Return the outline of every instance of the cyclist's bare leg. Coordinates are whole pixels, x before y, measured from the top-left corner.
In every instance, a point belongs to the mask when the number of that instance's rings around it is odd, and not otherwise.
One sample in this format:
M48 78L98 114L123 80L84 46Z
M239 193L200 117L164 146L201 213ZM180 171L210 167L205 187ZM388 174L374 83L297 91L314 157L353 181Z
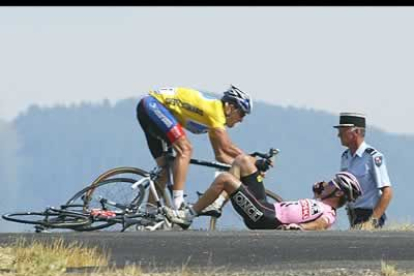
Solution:
M225 172L216 177L212 184L196 203L192 206L193 210L197 213L201 213L203 209L204 209L216 200L223 191L227 194L231 194L235 192L239 188L241 184L240 180L233 176L232 174Z
M250 175L256 172L257 171L257 167L255 165L256 158L249 155L244 155L244 154L236 157L233 162L232 167L229 172L239 179L242 177Z
M229 173L230 173L238 179L241 177L249 175L257 171L255 164L256 159L253 157L249 155L240 155L235 158L229 171ZM219 197L223 197L224 201L219 205L223 206L228 202L229 198L229 194L225 191L223 191Z
M236 162L237 158L235 158L229 171L229 173L230 173L237 178L240 179L240 167Z
M158 180L157 181L157 186L158 184L161 189L164 189L166 185L168 178L168 171L169 170L165 169L161 172L161 174ZM157 165L161 167L164 167L166 164L166 160L164 156L162 156L155 159ZM148 201L147 202L154 205L156 204L155 199L155 198L152 192L150 192L148 197Z
M186 136L182 136L172 144L173 147L176 153L176 156L173 165L173 193L175 207L179 208L182 202L184 201L183 196L188 169L193 150L192 146L190 142Z

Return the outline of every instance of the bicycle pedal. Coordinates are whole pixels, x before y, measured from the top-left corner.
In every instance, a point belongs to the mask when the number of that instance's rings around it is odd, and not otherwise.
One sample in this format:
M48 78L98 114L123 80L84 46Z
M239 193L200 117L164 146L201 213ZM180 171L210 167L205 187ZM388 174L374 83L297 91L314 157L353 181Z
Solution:
M173 225L168 219L164 219L164 225L165 225L167 229L171 229Z
M150 231L154 231L162 227L164 223L164 221L161 221L152 226L146 226L145 229Z
M222 213L221 211L217 210L210 210L199 214L198 216L208 216L217 218L221 217Z
M179 225L179 224L174 223L171 227L170 230L175 231L184 231L188 229L190 227L188 226L184 226L184 227Z

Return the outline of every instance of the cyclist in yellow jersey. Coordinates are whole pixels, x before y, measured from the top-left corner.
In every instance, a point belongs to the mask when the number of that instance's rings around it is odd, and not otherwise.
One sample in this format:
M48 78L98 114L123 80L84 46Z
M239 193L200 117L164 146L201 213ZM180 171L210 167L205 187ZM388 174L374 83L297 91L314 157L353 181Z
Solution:
M187 88L177 87L179 88L162 89L158 91L152 91L148 94L155 98L169 110L183 127L195 134L207 132L211 128L224 128L226 123L225 115L223 109L223 104L219 99L213 98L208 98L197 90Z
M220 100L194 89L181 87L165 88L150 92L139 101L137 108L137 118L145 134L150 152L156 161L157 165L163 166L165 162L163 155L163 142L167 143L169 150L174 149L176 156L173 167L173 196L175 207L180 208L184 202L184 191L187 172L193 149L184 129L196 134L207 132L217 161L231 164L236 156L243 153L230 139L225 127L232 127L243 120L244 115L252 113L252 101L249 95L232 85L223 95ZM224 201L225 197L219 200Z

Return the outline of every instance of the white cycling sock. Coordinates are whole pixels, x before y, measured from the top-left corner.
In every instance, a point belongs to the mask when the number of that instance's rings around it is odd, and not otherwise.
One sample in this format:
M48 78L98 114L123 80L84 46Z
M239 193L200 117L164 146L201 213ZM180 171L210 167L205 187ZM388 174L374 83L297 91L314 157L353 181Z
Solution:
M213 205L218 209L220 209L223 205L226 199L221 193L218 198L213 202Z
M173 198L174 204L176 209L179 209L184 201L184 191L182 190L173 190Z

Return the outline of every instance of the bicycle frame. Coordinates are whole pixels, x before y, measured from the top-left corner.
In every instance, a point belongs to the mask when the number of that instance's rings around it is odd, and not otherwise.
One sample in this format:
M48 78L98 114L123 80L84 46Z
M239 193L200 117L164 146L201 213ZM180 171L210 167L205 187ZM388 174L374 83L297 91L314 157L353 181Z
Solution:
M149 185L151 191L155 198L157 205L157 207L162 207L163 205L157 192L156 189L154 181L159 178L163 170L163 168L159 166L157 166L151 171L150 171L148 176L139 180L132 185L131 188L136 189L137 189L139 185L143 185L145 189L147 189Z
M131 187L135 190L139 185L143 185L145 190L149 187L154 197L158 208L160 208L164 206L157 191L154 183L160 176L163 170L166 169L168 170L167 175L167 180L166 187L168 187L170 192L168 193L169 197L168 199L171 204L172 200L172 186L173 184L171 180L172 178L172 164L175 158L175 156L170 152L164 150L164 155L166 159L166 166L162 167L161 166L157 166L149 172L147 177L141 179L135 183ZM190 164L206 167L214 168L220 171L227 171L231 169L231 165L215 161L208 161L197 159L190 159ZM251 155L255 156L260 156L264 158L269 158L279 153L279 149L271 149L268 154L264 154L256 152Z
M140 204L145 198L147 188L152 195L154 200L150 202L156 209L156 214L162 214L161 210L163 206L173 207L172 194L172 165L175 159L171 151L170 152L164 151L164 155L166 159L166 166L156 166L149 172L138 168L130 167L124 167L114 168L105 172L95 179L90 186L98 185L102 181L109 180L113 175L118 175L117 172L128 174L138 174L141 179L135 182L131 182L130 187L134 189L139 189L142 195L141 200L135 202L133 201L126 205L121 206L129 209L137 213L145 214L146 211L142 212L137 209L145 206ZM217 169L219 171L230 171L231 165L222 163L215 161L208 161L197 159L191 159L190 164L213 168ZM260 153L256 152L250 155L269 159L278 153L280 151L272 149L267 153ZM167 171L166 187L160 187L158 180L166 169ZM87 197L84 197L87 199L94 190L93 188L86 193ZM214 224L214 217L209 221ZM134 179L133 177L125 176L127 178ZM210 229L214 228L210 223ZM115 207L119 206L113 205Z
M167 163L166 167L157 166L149 172L147 177L141 179L135 183L131 187L136 190L139 185L143 185L145 189L149 188L155 199L158 208L163 206L163 205L156 189L154 181L156 181L160 176L163 170L166 169L168 170L167 175L167 180L166 187L172 187L173 183L172 182L172 163L176 157L170 153L166 152L164 156L166 157ZM192 164L206 167L215 168L222 171L228 171L231 167L231 165L226 164L214 161L208 161L197 159L191 159L189 164ZM172 203L171 193L169 193L170 197L169 199Z
M171 224L164 216L160 210L164 205L157 190L156 182L160 177L165 168L168 170L167 187L172 187L171 176L172 176L171 165L175 157L171 153L166 154L167 163L166 167L157 166L149 172L137 168L127 167L114 168L100 175L90 186L86 187L77 193L70 199L66 205L61 205L61 210L50 207L44 212L27 212L6 214L2 217L8 220L38 225L37 228L63 228L72 229L76 231L92 231L105 228L118 223L122 223L122 231L135 224L137 227L144 227L149 230L156 230L164 224L171 228ZM89 197L97 187L112 183L116 183L118 181L139 190L134 200L121 204L113 201L107 198L98 197L103 211L103 216L95 215L90 211L85 210L89 201ZM141 203L145 196L145 190L148 188L153 195L157 205L157 213L152 213L147 210L143 212L139 210ZM190 164L213 168L222 171L228 171L232 166L214 161L208 161L196 159L191 159ZM109 178L118 172L138 175L142 178L138 181L133 178ZM36 215L43 216L46 218L37 221L20 219L17 216ZM254 153L251 155L265 158L270 158L279 152L272 149L268 154ZM164 200L168 200L172 203L172 193L164 193ZM108 211L106 206L112 206L122 210L120 212ZM142 219L151 220L156 223L152 225L146 224L142 224ZM109 223L92 227L91 224L96 221ZM82 200L84 204L72 204L72 202L78 199ZM63 218L60 220L49 220L49 218L54 216ZM67 208L83 208L78 211L72 211ZM64 217L75 218L68 221L64 221ZM279 201L275 195L270 196ZM212 218L211 222L216 222Z

